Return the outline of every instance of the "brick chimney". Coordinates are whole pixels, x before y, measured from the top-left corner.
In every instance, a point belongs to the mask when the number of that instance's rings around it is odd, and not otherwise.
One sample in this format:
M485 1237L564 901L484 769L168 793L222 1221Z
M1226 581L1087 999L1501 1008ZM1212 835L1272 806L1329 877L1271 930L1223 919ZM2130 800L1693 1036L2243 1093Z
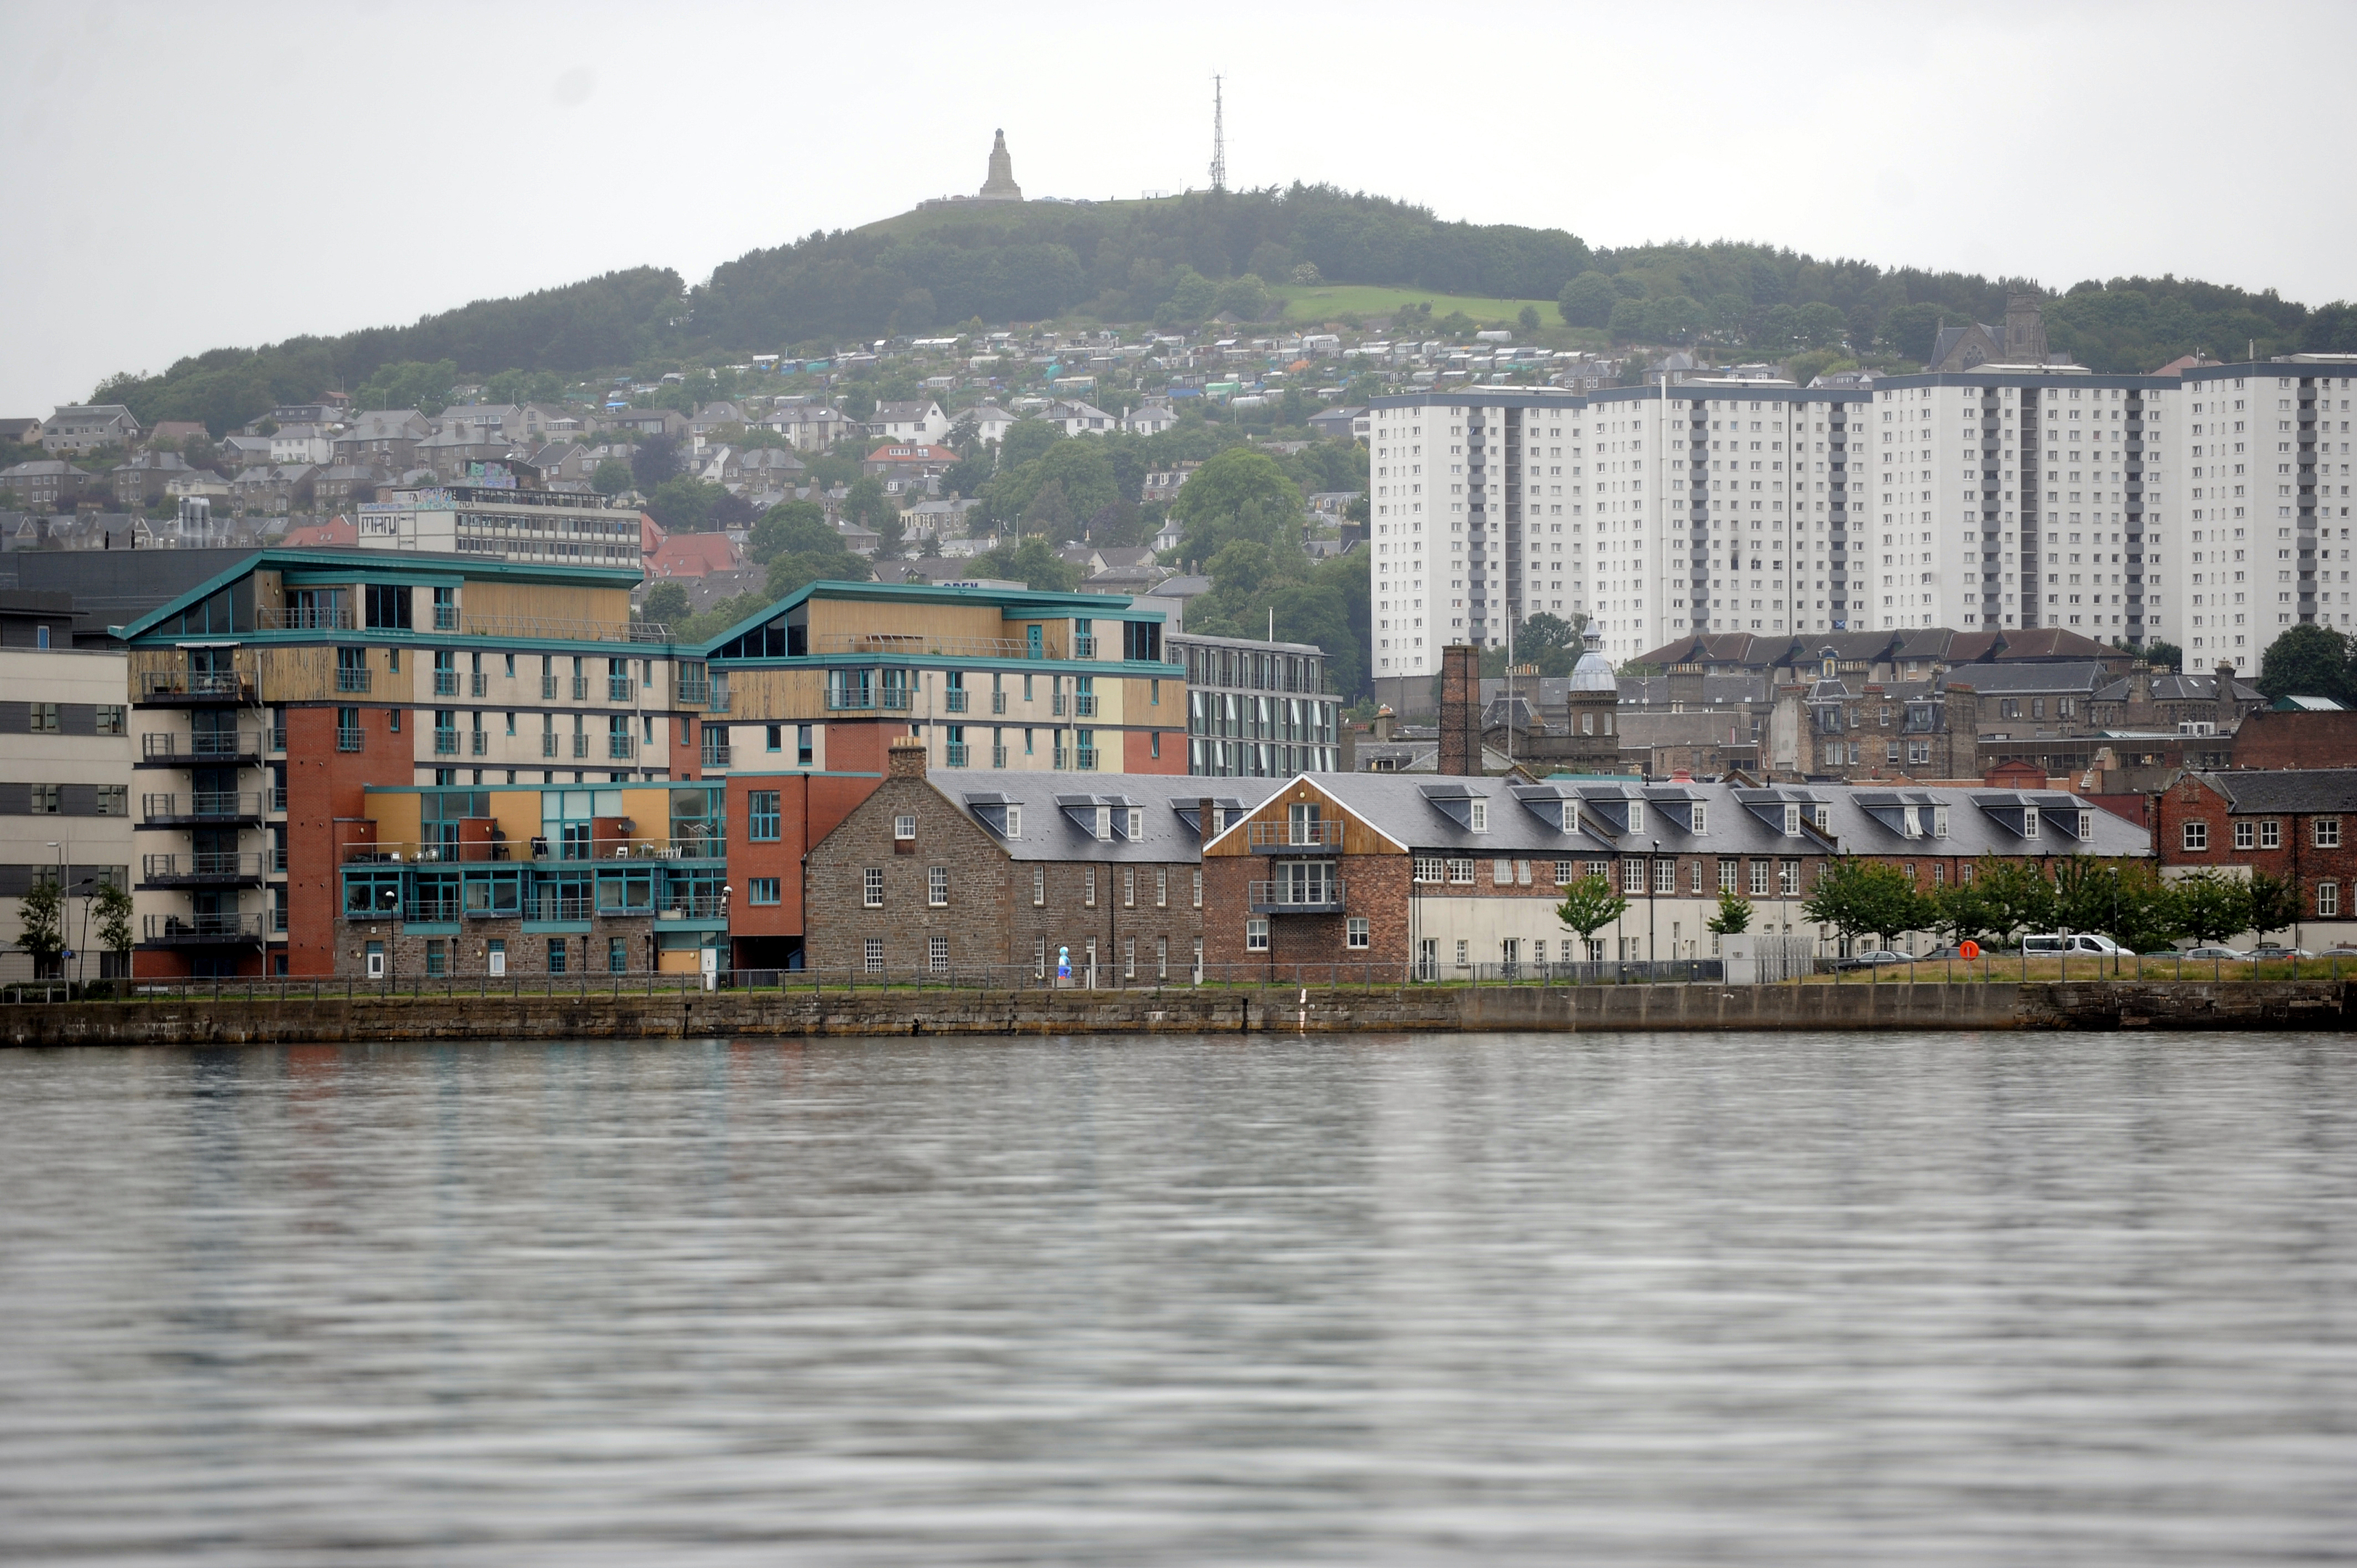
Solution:
M2124 721L2130 725L2142 726L2154 723L2156 718L2152 688L2153 671L2149 662L2139 661L2131 669L2128 697Z
M1444 644L1437 769L1443 776L1479 776L1481 772L1481 746L1480 725L1480 650L1472 644Z
M1682 663L1670 666L1666 679L1668 703L1673 712L1694 713L1704 711L1706 705L1705 692L1704 667L1698 663Z
M887 776L890 779L922 779L927 776L928 759L927 745L923 738L914 736L903 736L893 738L888 748Z
M1960 779L1980 776L1977 748L1979 713L1978 691L1970 684L1950 682L1943 689L1949 758L1944 777Z
M2216 667L2215 718L2216 733L2222 736L2233 734L2238 725L2238 707L2234 695L2235 671L2231 664L2222 661Z

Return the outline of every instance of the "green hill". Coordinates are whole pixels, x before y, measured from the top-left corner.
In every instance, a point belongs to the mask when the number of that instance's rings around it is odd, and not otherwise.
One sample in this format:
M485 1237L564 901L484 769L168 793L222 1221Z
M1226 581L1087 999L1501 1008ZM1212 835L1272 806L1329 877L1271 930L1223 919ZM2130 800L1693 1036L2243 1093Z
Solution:
M1151 201L941 206L746 254L690 290L669 269L639 268L511 299L480 301L412 325L195 355L156 377L116 377L96 395L126 403L144 419L198 419L221 434L281 402L303 401L331 386L414 384L389 368L448 361L457 375L525 388L533 379L801 348L823 350L845 339L1061 317L1190 327L1218 313L1304 324L1329 303L1337 317L1430 298L1436 318L1510 319L1516 302L1539 302L1551 327L1554 303L1579 277L1566 310L1576 326L1633 341L1695 344L1710 354L1779 358L1811 347L1920 360L1940 320L1997 320L2019 280L1875 265L1735 242L1660 243L1598 252L1566 230L1445 222L1422 207L1326 187L1297 185L1287 189L1201 193ZM2275 294L2167 277L2087 281L2050 297L2049 338L2099 371L2147 371L2181 354L2357 349L2357 311L2342 303L2312 309Z

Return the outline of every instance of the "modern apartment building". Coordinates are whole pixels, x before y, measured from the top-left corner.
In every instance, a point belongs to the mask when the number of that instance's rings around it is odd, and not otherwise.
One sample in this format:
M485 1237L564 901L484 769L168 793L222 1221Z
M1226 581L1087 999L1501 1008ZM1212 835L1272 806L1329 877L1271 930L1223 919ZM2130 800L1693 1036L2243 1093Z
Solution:
M930 768L1178 774L1188 771L1186 670L1167 661L1161 615L1121 596L1042 593L1015 589L823 582L810 585L713 639L706 650L714 692L698 760L704 769L734 773L834 768L881 774L890 740L912 734L926 740Z
M1183 671L1187 687L1187 772L1197 776L1289 778L1303 771L1333 771L1340 768L1340 698L1322 649L1313 644L1221 638L1175 631L1167 641L1169 660Z
M239 555L226 571L121 628L142 779L134 814L143 868L139 973L326 973L367 962L345 922L355 913L470 908L480 878L486 911L532 907L547 885L561 906L577 897L576 860L606 840L633 854L682 814L633 803L659 825L643 834L618 825L632 810L597 811L631 785L657 798L696 770L687 735L707 695L703 660L654 642L629 618L631 571L360 550L271 550ZM444 869L468 859L484 863L465 886L445 886ZM518 791L494 811L492 787Z

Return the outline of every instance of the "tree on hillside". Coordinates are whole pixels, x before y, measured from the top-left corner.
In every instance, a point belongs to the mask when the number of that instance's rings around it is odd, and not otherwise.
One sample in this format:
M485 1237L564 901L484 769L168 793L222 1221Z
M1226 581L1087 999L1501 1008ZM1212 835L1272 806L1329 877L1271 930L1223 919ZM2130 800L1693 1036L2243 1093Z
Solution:
M687 620L693 610L686 588L680 582L666 579L649 587L641 600L638 620L669 626L676 626Z
M1583 328L1603 328L1609 324L1613 309L1621 297L1609 275L1593 270L1581 273L1566 283L1557 298L1557 312L1566 325Z
M1171 515L1184 529L1182 550L1189 559L1206 561L1229 541L1242 538L1267 542L1296 536L1305 510L1301 493L1270 456L1239 445L1224 450L1192 473L1171 504Z
M2270 701L2291 695L2325 697L2348 706L2357 706L2357 681L2352 681L2352 650L2350 641L2335 629L2319 624L2300 624L2283 631L2266 650L2255 685Z
M655 435L641 440L632 451L630 461L634 485L641 493L651 495L662 483L677 475L681 470L680 442L676 436Z
M1541 325L1539 314L1534 306L1525 305L1518 311L1517 325L1521 332L1526 337L1534 338L1538 335Z
M620 458L609 456L601 460L592 475L591 487L597 493L610 497L633 487L634 476L630 465Z
M1082 577L1079 568L1059 557L1045 539L1035 535L1002 543L990 553L974 558L976 571L981 575L1022 582L1036 591L1071 592L1078 588Z

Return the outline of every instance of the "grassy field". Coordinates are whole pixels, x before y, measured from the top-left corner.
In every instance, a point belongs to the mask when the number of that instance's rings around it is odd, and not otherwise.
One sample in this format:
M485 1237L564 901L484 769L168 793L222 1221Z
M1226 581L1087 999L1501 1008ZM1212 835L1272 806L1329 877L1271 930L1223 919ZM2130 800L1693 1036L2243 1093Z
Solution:
M1334 320L1346 312L1367 317L1389 316L1403 306L1429 302L1436 317L1460 310L1484 327L1513 328L1520 310L1527 304L1540 314L1544 336L1551 344L1560 338L1566 347L1606 348L1608 338L1599 330L1565 328L1556 313L1555 300L1517 300L1448 295L1415 289L1332 284L1306 287L1286 285L1271 290L1285 302L1284 319L1297 324Z

